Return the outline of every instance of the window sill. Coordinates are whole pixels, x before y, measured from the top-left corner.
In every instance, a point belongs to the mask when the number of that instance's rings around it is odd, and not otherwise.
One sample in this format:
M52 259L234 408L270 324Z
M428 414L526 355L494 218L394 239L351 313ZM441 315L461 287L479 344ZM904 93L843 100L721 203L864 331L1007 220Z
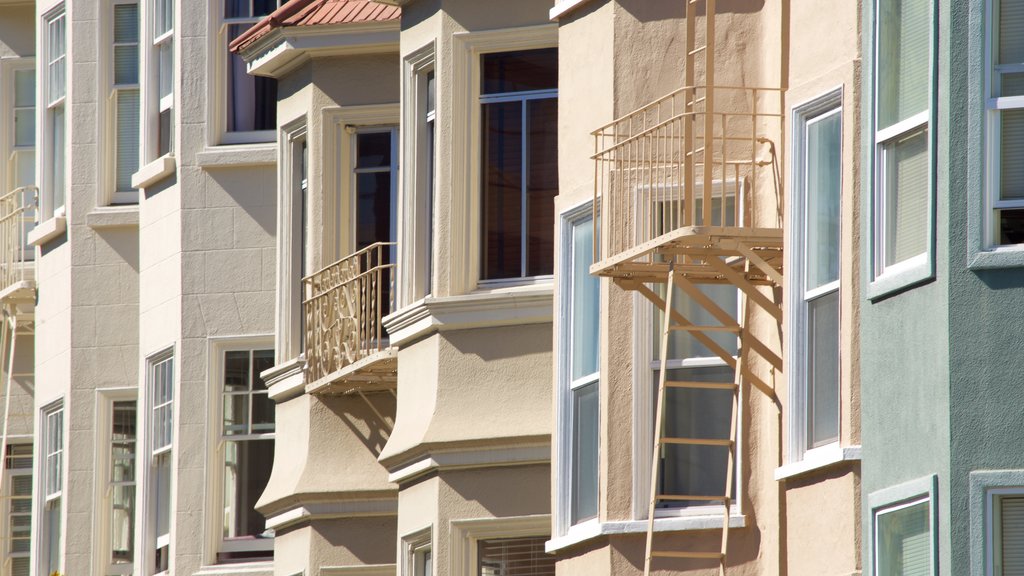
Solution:
M134 188L143 189L152 186L175 172L176 168L175 156L167 154L147 164L139 169L136 173L132 175L131 183Z
M607 522L589 521L570 528L566 535L549 540L545 545L545 552L552 553L598 538L611 535L645 533L648 525L647 520L635 520L633 521L615 521ZM713 515L687 516L668 518L655 518L655 532L673 532L721 528L723 520L721 513ZM746 519L744 515L732 514L729 521L729 528L742 528L746 526Z
M67 226L66 217L62 216L54 216L36 225L27 235L27 243L32 246L40 247L54 239L65 233Z
M90 228L95 229L132 228L138 228L139 224L139 209L137 205L130 206L104 207L99 207L90 212L86 216L86 223Z
M199 167L206 169L252 166L275 165L277 161L277 148L274 142L262 144L250 144L224 145L209 147L197 154L197 163Z
M552 318L553 288L550 284L539 286L526 286L447 297L427 297L384 318L384 325L390 335L392 344L398 346L436 331L542 323L550 322Z
M302 395L305 390L304 368L305 364L304 355L284 362L264 371L260 375L268 388L268 398L276 402L283 402Z
M867 295L869 300L874 301L878 300L927 282L935 278L934 265L931 253L929 252L893 266L881 275L874 278L868 286Z
M199 571L194 573L194 576L220 576L240 574L248 574L272 576L274 572L272 560L264 561L213 565L200 567Z
M780 481L818 472L842 462L851 461L859 461L861 457L861 445L844 447L836 445L821 448L807 452L802 460L778 467L774 472L775 481Z
M970 254L969 265L970 270L980 270L1006 268L1024 267L1024 245L1014 245L1012 246L1004 246L992 247L982 251L977 251Z

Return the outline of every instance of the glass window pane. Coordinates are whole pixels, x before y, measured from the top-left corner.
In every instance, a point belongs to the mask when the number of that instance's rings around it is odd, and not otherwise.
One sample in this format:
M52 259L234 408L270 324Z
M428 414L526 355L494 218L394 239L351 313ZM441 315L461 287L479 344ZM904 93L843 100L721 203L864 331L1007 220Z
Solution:
M250 385L249 381L250 375L250 355L249 351L227 351L225 355L224 380L224 388L225 392L245 391L250 389Z
M683 445L666 445L661 452L662 462L659 481L659 492L665 494L704 495L724 495L729 452L728 447ZM726 390L686 389L672 388L666 392L666 407L664 423L664 436L673 437L729 439L732 411L732 392ZM730 383L734 381L734 370L727 366L715 367L675 369L669 371L668 379L673 380ZM669 502L659 502L659 507L686 507L703 505L699 502ZM656 370L654 378L656 388L660 375Z
M31 108L25 108L21 109L16 109L14 113L15 131L15 138L14 145L30 147L35 145L35 110Z
M557 88L558 72L558 53L556 48L540 49L487 54L482 55L481 95Z
M878 576L932 576L931 565L932 546L929 516L929 502L925 501L920 503L877 515L876 548Z
M882 129L893 125L929 108L931 0L883 0L879 2L878 27L878 129Z
M119 44L124 43L137 43L139 39L138 4L117 4L113 6L114 18L114 42Z
M1024 210L998 210L999 240L1000 244L1017 244L1024 243Z
M224 517L225 519L223 537L227 538L268 537L273 535L266 530L264 517L255 510L255 505L268 483L273 464L274 440L247 440L225 443Z
M515 538L482 540L477 543L478 571L479 576L554 576L556 556L544 553L546 537Z
M392 178L390 171L378 172L360 173L356 175L356 190L357 194L356 207L356 239L357 249L361 249L378 242L387 242L392 239L391 222L392 205L391 207Z
M807 123L805 168L806 172L805 192L806 196L806 289L810 290L833 282L839 279L840 233L841 160L841 113L832 113L826 117Z
M598 372L599 319L600 315L599 302L599 279L588 272L593 256L594 228L592 218L573 225L572 277L570 278L572 293L571 301L572 311L572 347L571 352L572 362L571 379L576 380L584 376Z
M60 105L51 109L51 143L52 148L50 181L52 194L52 208L56 209L64 205L65 191L65 160L64 156L66 147L65 138L65 121L64 106Z
M889 266L924 253L927 249L928 235L928 198L929 194L928 167L928 130L922 130L884 144L885 168L888 172L885 184L885 230L884 265Z
M124 564L133 562L134 546L135 485L112 486L111 499L110 535L111 541L111 562L115 564Z
M522 139L523 135L522 104L518 102L483 105L483 108L483 211L484 215L482 237L482 279L514 278L522 276L522 202L523 158Z
M170 522L171 470L170 454L166 453L156 457L155 462L156 469L153 478L154 486L153 491L154 497L156 536L168 535Z
M1003 64L1024 63L1024 3L1010 0L1003 0L999 2L993 2L994 16L998 22L998 48L996 56L997 64Z
M717 354L696 338L694 332L677 330L671 333L669 339L669 359L679 359L717 357ZM694 324L706 326L712 326L721 324L714 316L680 289L676 286L673 298L673 307ZM737 316L737 289L730 285L716 285L704 284L697 287L725 312L733 318ZM651 326L653 342L653 359L659 362L661 336L664 326L663 313L656 308ZM734 356L738 352L736 333L722 332L712 332L705 335ZM656 290L663 298L665 293L665 285L659 285Z
M159 75L158 79L159 89L158 94L161 99L170 96L173 92L173 67L174 63L173 46L173 41L167 40L160 44L158 52L158 63Z
M224 414L224 435L243 435L249 433L248 418L249 420L249 398L248 394L229 394L224 396L223 408Z
M434 71L428 71L426 78L426 82L427 86L426 91L427 95L426 98L427 102L426 107L426 111L428 114L434 112L436 108L436 80Z
M808 420L809 449L839 440L839 291L837 290L808 302L808 353L806 370L808 375L808 405L810 412Z
M229 52L226 83L227 131L232 132L271 130L276 129L277 85L276 80L269 78L255 76L248 74L246 64L240 55ZM228 26L228 42L240 35L249 28L250 24L234 24Z
M1021 160L1024 156L1024 109L999 111L1000 157L1000 199L1024 199L1024 164Z
M160 111L158 121L158 155L162 155L170 153L173 142L173 111L169 109Z
M35 74L34 70L16 70L14 74L15 82L15 107L34 107L35 103Z
M252 0L253 6L253 16L258 17L262 17L268 15L278 7L278 0Z
M139 58L137 45L123 45L114 47L114 83L120 85L130 85L138 83L138 62Z
M116 167L115 174L117 191L132 191L131 178L134 173L138 171L140 143L138 126L141 119L139 93L138 89L123 89L117 92L116 145Z
M528 149L526 153L528 164L526 199L527 205L527 257L526 276L546 275L553 273L554 251L554 198L558 192L557 115L557 99L552 98L527 102Z
M1024 497L1018 496L1002 496L996 498L999 521L995 531L997 540L995 548L999 551L996 560L997 568L1001 563L1001 571L997 570L995 573L1001 576L1010 576L1024 574Z
M173 29L173 22L174 0L155 0L156 6L154 17L155 17L154 36L155 38Z
M598 512L599 438L599 384L595 382L573 390L572 457L571 520L573 524L596 517Z
M390 130L381 132L363 132L356 135L356 169L389 167L391 163L392 149L392 132Z
M266 385L260 374L271 368L275 365L273 350L257 350L253 352L253 390L266 390Z

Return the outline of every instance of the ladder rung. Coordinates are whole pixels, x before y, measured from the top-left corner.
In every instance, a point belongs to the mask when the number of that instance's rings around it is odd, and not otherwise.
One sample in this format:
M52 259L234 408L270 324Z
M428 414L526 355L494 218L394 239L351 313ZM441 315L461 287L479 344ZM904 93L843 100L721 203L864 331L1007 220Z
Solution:
M663 437L659 439L659 443L664 444L693 445L719 446L732 447L732 441L728 439L685 438L672 437Z
M741 329L740 325L730 326L712 326L690 325L684 325L682 326L671 326L671 330L686 331L696 331L719 332L733 332L738 333Z
M705 45L688 52L689 55L694 55L706 50L707 46Z
M697 559L713 559L718 560L722 558L723 554L719 552L683 552L661 551L651 551L651 557L674 558Z
M660 494L656 496L656 500L673 501L705 501L709 502L718 501L730 501L731 498L724 496L689 495L678 495Z
M701 389L732 390L738 389L736 383L707 382L685 381L666 381L665 385L670 388Z

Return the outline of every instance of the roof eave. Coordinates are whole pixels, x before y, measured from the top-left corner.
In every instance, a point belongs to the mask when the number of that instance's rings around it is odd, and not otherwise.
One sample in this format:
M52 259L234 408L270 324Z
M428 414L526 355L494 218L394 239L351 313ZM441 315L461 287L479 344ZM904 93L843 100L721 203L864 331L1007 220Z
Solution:
M279 78L312 57L338 56L398 51L400 23L398 19L386 22L348 23L344 24L277 28L239 52L247 64L247 70L249 74L274 78Z

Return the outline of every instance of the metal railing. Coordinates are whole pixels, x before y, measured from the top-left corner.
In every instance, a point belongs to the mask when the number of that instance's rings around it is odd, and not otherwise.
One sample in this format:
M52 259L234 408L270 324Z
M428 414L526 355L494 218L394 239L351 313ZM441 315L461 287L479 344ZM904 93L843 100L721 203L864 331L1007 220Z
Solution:
M12 286L30 278L27 263L33 260L34 253L32 247L27 245L27 235L34 224L35 214L36 190L34 186L23 186L15 189L0 197L0 291L6 290Z
M308 382L314 382L387 348L387 335L382 325L382 318L392 310L394 297L394 265L392 255L395 243L381 242L373 244L346 257L303 279L306 369Z
M774 163L774 142L781 129L781 91L777 89L719 86L712 88L697 86L682 88L594 131L595 147L593 158L595 162L594 217L599 226L601 242L594 242L596 263L638 250L667 233L688 226L727 227L752 225L753 204L760 168L771 167L777 203L778 183Z

